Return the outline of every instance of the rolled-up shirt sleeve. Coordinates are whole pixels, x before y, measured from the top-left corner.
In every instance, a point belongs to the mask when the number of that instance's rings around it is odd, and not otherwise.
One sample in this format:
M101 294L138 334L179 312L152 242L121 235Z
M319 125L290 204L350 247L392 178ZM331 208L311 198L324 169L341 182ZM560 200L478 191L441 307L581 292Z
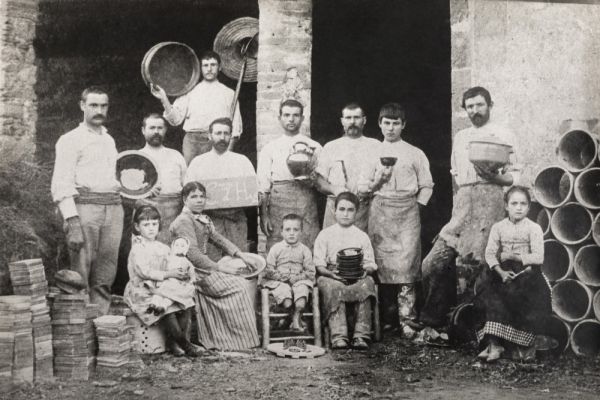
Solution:
M434 183L431 175L429 162L427 158L421 150L417 158L416 167L417 183L418 185L417 202L423 205L427 205L432 195Z
M327 245L326 240L324 236L321 232L317 237L314 243L313 254L313 259L315 267L322 267L327 268L327 263L326 259L327 255Z
M78 194L75 181L75 171L77 160L77 147L66 143L64 137L60 137L55 146L56 154L55 164L51 182L51 192L53 201L57 203L62 215L65 220L71 217L78 215L74 200L74 196Z
M267 144L262 150L258 159L257 168L257 178L258 188L259 192L264 193L270 193L271 187L271 174L273 159L271 149Z
M182 124L187 114L188 110L189 97L187 94L176 99L172 105L171 109L167 111L167 110L164 111L163 116L172 126L178 126Z

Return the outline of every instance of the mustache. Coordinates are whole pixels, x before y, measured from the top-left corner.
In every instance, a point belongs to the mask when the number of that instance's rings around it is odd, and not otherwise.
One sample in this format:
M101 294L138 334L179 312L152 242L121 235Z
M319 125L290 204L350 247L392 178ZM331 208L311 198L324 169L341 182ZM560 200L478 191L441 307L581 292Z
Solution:
M105 115L101 114L97 114L92 117L95 118L99 117L105 119L106 117Z

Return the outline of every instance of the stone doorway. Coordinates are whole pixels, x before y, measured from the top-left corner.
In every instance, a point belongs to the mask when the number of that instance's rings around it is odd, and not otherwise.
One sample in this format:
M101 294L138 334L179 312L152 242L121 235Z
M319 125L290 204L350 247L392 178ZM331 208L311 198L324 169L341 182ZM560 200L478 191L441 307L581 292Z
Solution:
M452 184L449 172L451 144L451 101L450 9L448 0L430 0L418 2L405 2L386 0L331 0L313 2L312 108L311 129L313 138L323 144L340 136L342 132L339 117L344 104L355 100L364 107L367 115L366 136L382 139L377 123L378 108L387 102L400 102L406 108L409 120L403 137L410 143L422 149L429 158L435 185L433 197L423 216L422 242L424 255L429 250L431 241L445 222L449 219L452 203Z

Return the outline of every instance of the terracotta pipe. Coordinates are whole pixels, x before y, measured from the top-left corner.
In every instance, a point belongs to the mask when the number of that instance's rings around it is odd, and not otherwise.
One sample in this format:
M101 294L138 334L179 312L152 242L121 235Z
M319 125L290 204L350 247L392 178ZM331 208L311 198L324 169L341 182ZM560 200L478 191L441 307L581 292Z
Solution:
M595 294L592 301L593 305L593 309L594 315L596 318L596 319L600 320L600 290L595 293Z
M592 229L593 217L592 213L580 204L574 202L570 202L556 209L552 216L550 225L552 232L555 238L565 244L573 245L582 243L590 237Z
M574 271L578 279L585 284L589 286L598 287L600 286L600 247L596 245L587 245L580 248L577 252L574 259Z
M581 356L587 356L592 357L597 356L600 352L600 322L594 319L587 319L576 324L571 333L570 341L571 343L571 348L576 355Z
M550 233L550 227L551 211L543 207L540 203L536 202L532 202L527 217L534 222L536 222L541 227L545 237Z
M556 153L560 164L571 172L575 173L580 172L592 166L597 162L598 146L598 136L582 128L566 131L559 139L557 144Z
M573 267L574 252L573 249L553 239L544 240L544 262L542 266L542 271L549 281L553 282L563 280L568 278L572 275Z
M557 282L552 289L552 309L560 318L568 322L577 322L583 320L591 313L593 293L592 290L582 283L573 279L568 279Z
M574 182L573 175L561 166L549 166L540 171L535 178L533 190L535 198L542 206L549 208L556 208L561 206L568 202L572 195Z
M552 354L559 355L565 351L569 347L570 341L571 328L569 324L558 317L553 314L548 321L546 328L547 335L553 338L558 341L558 345L555 349L551 350Z
M600 213L598 213L595 218L593 224L592 231L592 235L594 240L596 244L600 246Z
M600 168L590 168L580 173L575 180L574 187L574 194L577 201L587 208L595 210L600 209Z

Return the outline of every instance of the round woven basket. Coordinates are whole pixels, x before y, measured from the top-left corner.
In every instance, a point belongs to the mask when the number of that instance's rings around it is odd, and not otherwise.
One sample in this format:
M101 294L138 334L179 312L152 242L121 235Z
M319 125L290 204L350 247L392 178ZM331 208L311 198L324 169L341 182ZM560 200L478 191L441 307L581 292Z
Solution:
M216 36L213 47L215 52L219 54L222 60L221 66L223 73L232 79L238 80L243 63L242 48L249 42L247 54L247 63L243 81L246 82L257 82L257 76L258 35L258 19L250 17L242 17L228 23L220 30Z

